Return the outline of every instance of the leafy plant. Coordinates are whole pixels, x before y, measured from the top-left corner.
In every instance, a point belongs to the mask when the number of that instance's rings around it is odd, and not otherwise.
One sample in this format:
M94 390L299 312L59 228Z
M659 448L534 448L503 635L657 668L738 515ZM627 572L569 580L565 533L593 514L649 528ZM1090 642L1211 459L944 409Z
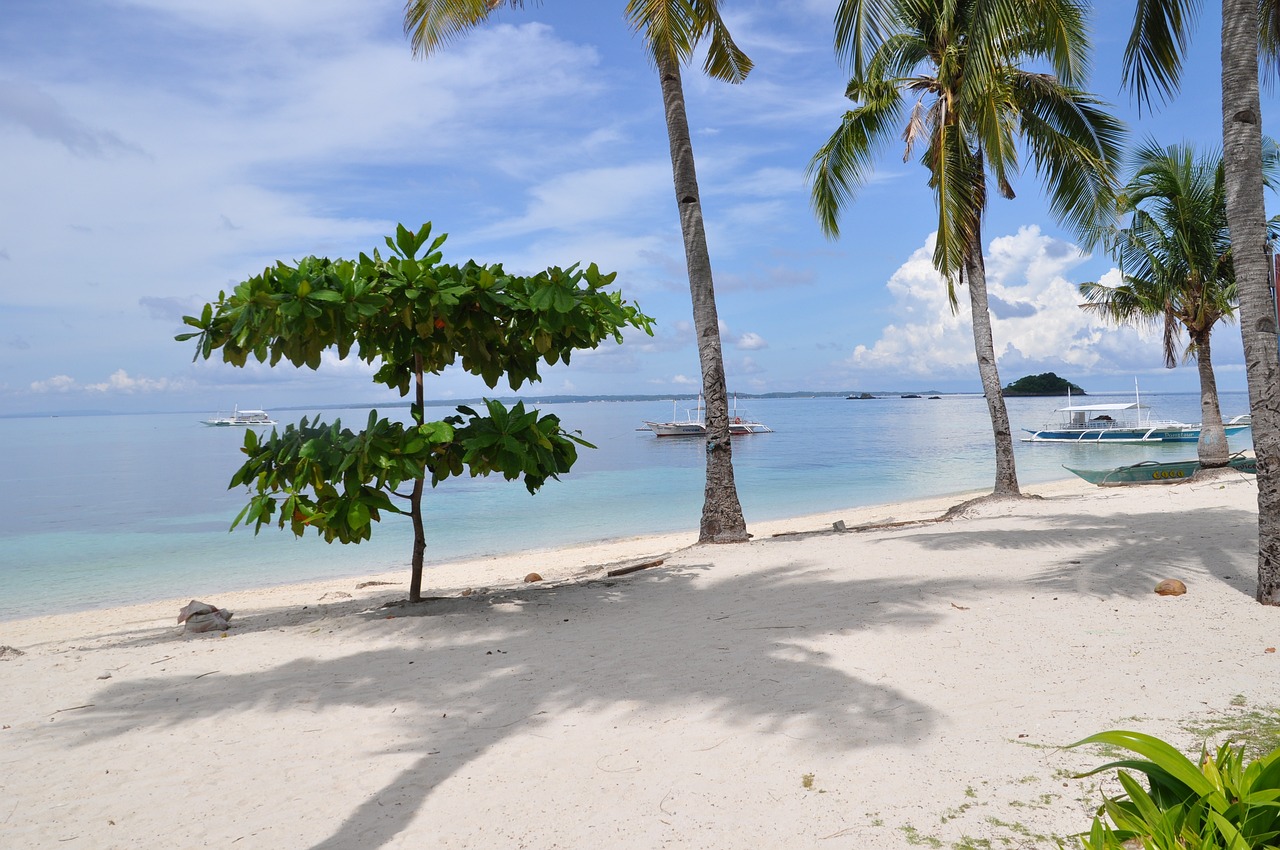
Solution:
M245 485L254 493L231 527L252 524L256 532L273 523L300 536L310 528L330 542L357 543L367 539L385 511L410 516L414 529L410 601L420 601L425 538L421 506L425 479L435 485L451 476L500 474L509 480L522 479L531 493L572 466L586 441L561 429L558 417L486 400L484 413L465 406L441 421L425 421L423 378L456 363L492 388L504 376L512 389L540 380L540 364L568 363L574 350L594 348L610 336L620 343L624 326L651 332L652 320L607 287L616 277L595 267L550 268L532 276L510 275L499 265L444 265L439 249L447 236L432 237L430 222L415 232L401 226L385 240L392 256L361 254L356 261L308 257L293 265L277 263L183 321L196 330L176 336L179 341L196 340L196 359L221 351L223 361L243 367L250 359L318 368L325 350L379 364L373 380L404 395L415 392L409 426L371 414L362 433L307 419L264 438L247 430L243 451L249 458L232 478L230 487Z
M1198 766L1167 742L1139 732L1106 731L1078 741L1070 747L1101 743L1120 747L1145 758L1113 761L1080 776L1090 776L1115 768L1124 796L1105 799L1088 833L1078 836L1081 846L1090 850L1118 850L1139 847L1149 850L1244 850L1277 846L1280 835L1280 748L1247 763L1242 748L1223 744L1212 757L1203 747ZM1144 787L1129 770L1145 775L1148 787Z

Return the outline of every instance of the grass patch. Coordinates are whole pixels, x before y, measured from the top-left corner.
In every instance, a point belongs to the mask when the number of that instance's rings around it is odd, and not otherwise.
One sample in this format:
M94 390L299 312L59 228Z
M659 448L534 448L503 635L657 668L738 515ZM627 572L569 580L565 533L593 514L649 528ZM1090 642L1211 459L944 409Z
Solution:
M926 846L934 848L942 848L945 844L937 837L923 834L913 826L909 825L905 825L899 829L903 833L907 843L913 846Z
M1218 743L1230 743L1243 746L1246 758L1251 759L1257 758L1280 747L1280 709L1272 707L1225 711L1188 722L1182 727L1203 742L1212 740ZM1244 698L1238 695L1230 704L1238 709L1244 705Z

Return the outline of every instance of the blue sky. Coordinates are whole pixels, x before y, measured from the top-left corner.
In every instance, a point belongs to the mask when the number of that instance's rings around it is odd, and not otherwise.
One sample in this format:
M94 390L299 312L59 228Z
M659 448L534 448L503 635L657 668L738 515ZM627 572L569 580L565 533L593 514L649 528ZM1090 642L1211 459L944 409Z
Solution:
M401 29L401 3L360 0L7 0L0 42L0 413L220 409L390 400L361 363L329 361L318 372L191 362L191 345L172 341L182 317L277 259L351 255L379 246L398 221L447 231L446 260L498 262L517 272L587 261L618 272L617 286L658 321L656 337L635 334L549 371L534 394L688 393L700 382L658 81L617 2L555 0L507 11L426 61L413 60ZM924 169L892 146L843 222L839 241L824 239L809 209L804 166L843 115L845 76L830 48L834 0L725 2L727 23L757 67L741 87L714 82L687 68L685 87L732 391L979 389L967 311L953 317L928 258L935 216ZM1192 391L1198 386L1193 366L1163 370L1157 332L1108 328L1079 309L1075 284L1115 273L1105 257L1084 257L1049 214L1031 170L1016 180L1017 200L993 198L984 228L1001 379L1053 370L1092 391L1130 390L1135 376L1151 391ZM1095 13L1095 67L1091 86L1129 125L1131 137L1220 147L1218 21L1209 7L1200 23L1179 100L1141 116L1120 84L1120 58L1133 4L1108 3ZM1221 389L1245 388L1238 327L1222 326L1213 346ZM486 393L480 380L450 370L427 383L433 399ZM1275 98L1264 90L1265 129L1274 135Z

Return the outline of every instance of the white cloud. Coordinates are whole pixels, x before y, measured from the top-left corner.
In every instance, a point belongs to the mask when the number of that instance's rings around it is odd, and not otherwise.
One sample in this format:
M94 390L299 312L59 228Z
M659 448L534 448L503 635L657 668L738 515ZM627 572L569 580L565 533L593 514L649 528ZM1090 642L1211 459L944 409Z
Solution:
M654 207L671 192L669 163L656 161L618 167L589 169L560 173L528 189L530 201L524 214L516 218L496 222L489 228L474 235L478 238L495 238L554 228L571 228L585 224L597 225L603 222L634 217L637 208Z
M1037 226L1023 226L1016 234L994 238L986 251L987 284L997 356L1002 368L1088 371L1101 368L1107 363L1134 362L1148 355L1152 341L1151 331L1112 327L1079 307L1081 296L1069 273L1086 259L1072 244L1042 234ZM858 345L845 365L856 371L876 371L924 377L961 378L973 375L975 366L968 291L957 288L958 311L953 312L947 298L945 282L932 265L933 234L892 276L887 283L899 320L883 328L880 338L870 345ZM1113 270L1103 277L1103 282L1114 282L1118 273Z
M736 340L736 347L743 350L761 350L768 347L768 342L761 336L753 332L745 332Z
M41 393L64 393L69 392L76 388L77 384L75 380L69 376L65 375L57 375L43 381L35 381L30 384L30 388L32 392Z
M185 390L191 388L191 382L185 379L132 377L123 369L118 369L102 382L82 384L70 376L63 374L54 376L46 380L32 382L29 387L33 393L61 393L82 392L112 394L132 394L177 391Z

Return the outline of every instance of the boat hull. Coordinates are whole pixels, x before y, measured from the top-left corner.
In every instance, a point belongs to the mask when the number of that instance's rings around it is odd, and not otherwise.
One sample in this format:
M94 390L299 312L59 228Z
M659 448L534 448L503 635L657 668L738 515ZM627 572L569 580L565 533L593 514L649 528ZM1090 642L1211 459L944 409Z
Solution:
M1025 429L1030 436L1022 438L1023 442L1106 443L1156 443L1165 442L1194 443L1199 440L1201 430L1199 426L1159 426L1134 428L1116 427L1076 429L1043 429L1035 431ZM1223 425L1228 438L1251 427L1246 424Z
M692 437L703 436L707 433L705 426L699 423L661 423L645 421L645 425L658 437Z
M1172 462L1159 462L1151 461L1105 470L1084 470L1063 466L1069 471L1097 486L1115 486L1139 484L1170 484L1188 479L1201 468L1198 460ZM1228 467L1245 474L1256 474L1256 457L1232 457Z
M218 416L212 419L202 420L203 424L213 427L269 427L277 425L276 421L272 420L267 412L262 410L241 410L237 407L230 416Z
M645 421L644 425L658 437L698 437L705 436L707 432L705 425L696 422L676 423L661 423ZM771 433L772 429L762 423L748 422L732 422L729 427L731 436L741 436L762 433Z

